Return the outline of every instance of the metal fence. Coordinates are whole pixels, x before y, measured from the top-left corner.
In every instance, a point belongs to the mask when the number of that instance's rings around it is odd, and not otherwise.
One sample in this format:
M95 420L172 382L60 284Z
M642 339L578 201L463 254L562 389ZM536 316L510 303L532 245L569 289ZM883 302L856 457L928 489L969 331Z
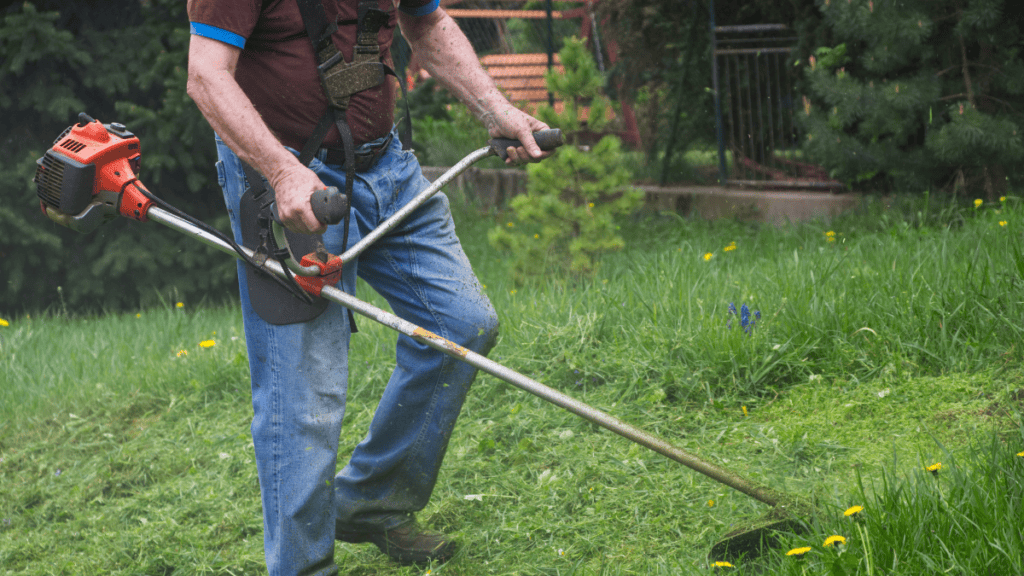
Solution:
M803 161L800 152L800 129L795 120L797 97L794 92L795 74L789 60L797 39L785 24L759 24L755 25L712 26L713 69L720 165L720 180L725 185L767 188L840 189L843 185L831 179L823 168ZM726 158L726 149L731 157L731 168Z

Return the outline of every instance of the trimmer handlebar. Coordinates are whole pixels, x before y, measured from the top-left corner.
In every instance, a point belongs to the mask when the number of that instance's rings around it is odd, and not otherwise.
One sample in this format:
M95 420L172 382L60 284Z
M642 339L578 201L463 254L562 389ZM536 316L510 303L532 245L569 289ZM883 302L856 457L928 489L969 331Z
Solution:
M551 151L564 144L564 137L561 129L548 129L532 133L534 139L542 151ZM504 138L495 138L488 141L492 153L504 160L508 157L506 149L509 147L519 147L523 145L520 140Z
M335 187L315 191L310 200L312 210L318 221L323 224L332 225L340 223L348 212L350 204L348 198ZM550 151L564 144L564 137L561 129L549 129L533 133L534 138L541 150ZM523 146L520 140L504 138L495 138L488 141L488 145L492 154L496 155L503 159L507 158L507 148ZM277 220L276 207L273 214Z

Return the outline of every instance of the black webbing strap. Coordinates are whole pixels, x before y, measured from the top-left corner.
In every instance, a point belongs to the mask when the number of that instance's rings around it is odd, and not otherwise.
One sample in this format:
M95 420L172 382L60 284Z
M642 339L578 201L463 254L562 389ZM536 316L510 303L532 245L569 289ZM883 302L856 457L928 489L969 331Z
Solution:
M332 124L336 125L342 139L345 158L346 183L344 193L351 201L355 174L355 148L350 128L347 122L348 93L336 98L326 84L323 68L326 62L344 60L341 54L331 43L331 36L337 29L337 22L328 22L322 0L296 0L312 47L323 89L329 105L300 153L299 160L303 165L308 165L320 147ZM371 9L376 10L378 3L374 0L360 0L358 8L357 37L364 32L364 20ZM343 253L347 248L350 217L347 213L344 222ZM357 41L356 51L361 46Z
M337 126L342 140L345 158L346 183L344 193L351 203L353 195L353 185L355 177L355 148L351 130L347 121L347 109L350 95L344 95L340 98L335 98L326 84L321 68L329 61L333 62L332 67L339 60L343 61L343 56L332 44L331 37L337 29L337 22L328 22L322 0L296 0L310 41L324 92L328 102L328 108L315 127L313 132L300 153L299 161L307 167L321 146L332 124ZM374 0L361 0L358 7L357 36L364 32L364 20L371 9L377 10L378 3ZM344 220L342 252L347 250L350 222L350 213L346 213ZM351 332L355 334L357 330L352 312L348 310ZM372 40L376 41L376 29ZM357 42L356 51L361 43Z
M332 34L337 28L337 23L332 24L328 21L322 0L296 0L308 35L313 46L314 54L318 55L330 40Z
M353 160L348 157L348 150L352 148L352 142L347 141L342 124L347 124L346 112L350 95L379 84L388 73L398 80L402 93L405 110L405 126L400 130L399 138L404 151L411 147L411 116L405 83L393 69L376 58L374 63L382 72L367 84L365 76L360 76L358 88L354 89L347 83L342 85L342 94L333 94L331 86L337 89L338 85L327 77L341 78L342 74L334 75L332 70L345 63L342 55L331 43L331 36L337 31L338 23L328 21L322 0L296 0L310 41L329 108L321 118L301 151L299 158L304 165L308 165L321 146L332 124L338 126L346 152L346 167L351 167ZM362 64L365 71L366 58L379 54L379 47L376 43L378 30L387 22L387 13L381 11L377 0L360 0L357 9L357 20L342 22L348 25L355 24L357 42L353 49L353 64Z
M353 183L355 176L355 151L352 134L349 126L345 118L345 111L340 111L328 109L327 115L333 114L336 119L335 123L340 133L344 146L346 178L345 194L351 204L353 197L352 193L353 189ZM344 219L343 234L342 253L346 252L349 232L350 216L351 210L347 211Z
M326 113L321 117L300 153L299 160L302 164L307 166L319 150L330 129L336 122L332 113L334 109L329 107ZM398 81L402 94L402 99L405 111L405 118L399 121L403 124L399 131L399 139L403 150L410 150L412 138L412 122L407 89L405 83L390 66L384 65L385 72L395 77ZM343 144L345 137L342 133Z
M300 153L299 158L300 163L306 167L316 154L330 129L334 124L333 108L328 108L327 112L321 117Z

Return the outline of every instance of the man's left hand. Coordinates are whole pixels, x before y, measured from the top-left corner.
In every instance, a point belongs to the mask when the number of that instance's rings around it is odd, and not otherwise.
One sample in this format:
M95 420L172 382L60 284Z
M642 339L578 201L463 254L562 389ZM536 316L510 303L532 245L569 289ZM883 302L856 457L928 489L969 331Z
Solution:
M506 151L509 157L505 161L507 165L517 165L532 162L537 162L552 155L552 151L542 151L533 138L533 132L549 129L547 124L512 106L508 106L497 112L489 112L485 114L483 120L489 131L490 137L500 137L518 139L523 145L518 147L508 147Z

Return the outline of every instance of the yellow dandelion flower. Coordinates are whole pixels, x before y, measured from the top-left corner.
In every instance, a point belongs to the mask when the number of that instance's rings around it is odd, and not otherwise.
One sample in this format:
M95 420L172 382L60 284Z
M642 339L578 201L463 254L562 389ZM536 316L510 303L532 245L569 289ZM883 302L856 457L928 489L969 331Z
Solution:
M704 262L705 261L709 261L712 259L713 255L711 252L708 252L703 255Z
M1006 227L1008 223L1006 220L1002 220L998 222L998 223L1000 227Z
M515 295L517 292L516 288L509 291L511 295Z
M141 313L138 313L134 316L137 318L141 318Z
M200 342L199 345L202 348L211 348L215 346L216 344L215 340L209 339L211 340L205 340Z
M731 568L735 566L726 561L717 561L712 564L712 567L717 568Z
M184 307L184 303L182 302L177 302L176 307L179 308L179 309Z
M846 544L846 539L842 536L837 535L833 535L826 539L823 545L825 547L831 547L835 545L835 544L844 545Z
M8 321L4 319L0 318L0 327L9 327L9 321Z
M708 507L712 507L715 505L715 501L713 499L709 499L711 500L708 500L707 505Z
M974 207L977 208L981 207L983 203L983 200L979 198L974 200Z
M932 474L937 476L942 467L942 463L938 462L925 468L925 470L932 473Z
M803 547L795 548L791 550L786 553L787 556L801 556L805 554L811 550L811 547L807 546L808 547Z
M593 203L589 203L588 206L590 208L594 208L595 206L595 204Z
M844 516L850 517L858 514L863 511L863 507L859 505L856 505L849 508L844 512Z
M824 233L828 242L835 242L836 234L834 231L828 231Z
M516 225L512 222L508 222L507 225L507 227L511 228L515 226Z
M741 406L741 407L744 417L748 416L748 411L746 406Z
M735 250L737 247L735 242L733 240L728 246L724 247L724 251L728 252L729 251Z
M187 350L181 349L176 354L176 356L180 358L181 357L187 356L188 353Z
M1005 203L1006 201L1006 196L1001 196L999 199L999 200L1001 203Z

